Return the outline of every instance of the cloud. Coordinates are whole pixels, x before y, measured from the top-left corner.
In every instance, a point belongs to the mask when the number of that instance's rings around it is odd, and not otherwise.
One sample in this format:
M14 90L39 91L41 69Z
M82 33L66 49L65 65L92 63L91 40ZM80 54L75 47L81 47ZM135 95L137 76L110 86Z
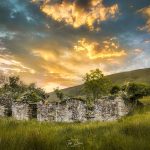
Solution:
M150 6L143 8L140 10L138 11L141 13L146 17L147 21L145 26L141 27L139 27L139 30L148 30L146 31L150 32Z
M73 26L75 28L79 28L80 26L85 25L91 30L95 29L94 28L94 24L96 21L99 25L102 21L105 21L110 18L113 17L115 17L115 15L118 11L118 6L119 5L115 4L111 6L105 7L103 3L103 0L77 0L73 1L67 0L57 0L59 1L53 0L43 0L41 4L40 2L40 7L41 11L55 20L59 22L64 22L69 25ZM39 0L32 0L33 3L39 3Z
M21 62L17 61L16 61L14 57L8 54L1 53L0 56L0 71L4 73L5 74L10 74L15 75L17 72L17 74L27 72L33 74L35 73L35 70L27 67L22 64Z
M134 48L134 53L138 55L144 51L141 49L137 49L139 48L135 49Z
M101 45L97 42L89 42L85 39L80 39L82 40L79 40L77 45L74 46L74 49L78 52L85 52L87 56L91 59L96 59L101 58L101 59L117 57L121 57L127 55L125 51L126 50L120 50L120 49L119 45L111 40L107 41L103 41L101 44Z
M31 53L36 60L38 59L39 61L43 63L38 64L38 67L44 70L43 75L42 82L44 86L46 89L50 88L50 82L54 85L61 85L59 86L64 87L73 86L79 84L82 82L82 76L87 72L92 69L99 68L108 74L109 73L109 66L120 66L123 62L127 55L126 51L122 49L117 39L111 39L111 38L103 41L97 42L86 38L82 38L78 40L68 49L66 48L61 48L61 51L55 51L56 46L55 48L54 44L51 48L46 48L44 45L43 49L41 44L41 49L30 49ZM35 68L35 66L32 67Z
M144 43L149 44L150 43L150 39L146 39L145 38Z

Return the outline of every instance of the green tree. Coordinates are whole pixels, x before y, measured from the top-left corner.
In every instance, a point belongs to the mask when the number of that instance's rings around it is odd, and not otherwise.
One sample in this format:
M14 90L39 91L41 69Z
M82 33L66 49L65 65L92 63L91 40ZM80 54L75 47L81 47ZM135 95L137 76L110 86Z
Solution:
M54 89L54 91L57 97L58 98L62 101L64 99L64 95L62 91L58 88Z
M117 94L119 94L117 93L121 90L119 86L118 85L114 85L111 89L110 92L112 95Z
M84 87L87 97L91 97L93 100L97 99L102 95L106 94L110 90L110 86L111 84L109 80L105 78L102 72L98 69L94 70L91 70L88 74L87 72L84 78L83 76L84 86Z
M35 102L46 99L48 96L48 95L43 89L39 88L36 87L35 83L31 83L30 85L26 85L22 82L18 76L12 76L10 77L9 78L8 83L5 83L0 89L0 97L8 97L6 98L14 100L18 100L22 101L22 100Z
M138 99L143 98L141 97L149 95L150 89L148 85L139 83L128 83L128 84L124 86L124 90L125 90L129 98L132 103L137 103Z
M11 98L15 100L16 99L17 99L20 94L26 90L27 86L21 82L19 77L17 76L10 76L8 82L4 84L1 90L7 95Z

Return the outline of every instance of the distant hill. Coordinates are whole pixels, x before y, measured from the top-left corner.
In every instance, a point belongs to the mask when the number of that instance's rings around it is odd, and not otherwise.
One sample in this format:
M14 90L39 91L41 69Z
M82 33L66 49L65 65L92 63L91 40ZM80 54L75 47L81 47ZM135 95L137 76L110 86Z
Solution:
M125 83L128 82L145 83L150 84L150 68L145 68L147 69L132 70L134 71L123 72L110 75L107 76L107 78L111 80L113 84L115 84L120 85ZM74 96L77 97L82 97L83 95L83 85L79 85L77 86L71 87L64 89L62 89L62 92L66 95L74 97ZM49 99L50 101L57 100L55 93L51 92L50 95Z

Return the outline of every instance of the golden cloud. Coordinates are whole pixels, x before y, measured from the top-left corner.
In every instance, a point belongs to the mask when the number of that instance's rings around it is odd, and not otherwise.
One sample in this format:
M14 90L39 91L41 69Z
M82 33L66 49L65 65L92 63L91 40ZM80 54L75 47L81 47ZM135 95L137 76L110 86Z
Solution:
M146 7L140 10L139 12L143 14L147 19L146 25L143 27L139 27L140 30L148 30L146 31L150 32L150 6Z
M55 87L59 86L62 87L67 87L76 85L82 83L82 76L87 72L92 69L99 68L105 73L109 74L111 69L112 68L117 66L119 67L123 64L127 54L125 50L122 49L117 39L108 39L104 41L95 42L89 39L83 38L76 41L71 49L63 48L58 52L55 46L51 46L50 48L46 46L41 44L38 48L33 48L29 49L30 57L24 57L24 55L14 55L6 54L0 55L0 70L9 74L11 73L16 75L20 75L21 79L27 83L35 82L39 86L44 88L50 91Z
M45 60L47 61L50 60L56 60L56 56L53 52L53 51L48 50L50 51L40 50L32 50L32 54L35 56L41 57Z
M0 54L0 71L1 71L6 74L14 74L24 72L28 72L32 74L36 73L35 72L35 70L28 67L27 67L20 62L16 60L15 59L13 56L6 54Z
M99 23L106 20L111 17L115 17L115 15L118 11L118 5L116 4L113 5L108 7L105 7L103 3L103 0L84 0L86 1L81 0L77 0L71 1L67 0L63 0L55 2L54 0L43 0L43 3L40 3L40 7L41 11L55 20L59 22L63 22L62 21L69 25L74 26L72 27L77 28L83 25L89 26L87 27L91 30L95 29L94 28L94 24L95 22ZM32 0L33 3L37 3L40 1L38 0Z
M82 52L87 55L89 59L96 59L100 58L103 59L117 57L121 57L127 55L125 51L124 50L120 50L119 44L118 44L111 40L107 41L104 41L101 46L99 43L95 42L90 42L83 38L84 39L79 40L77 44L77 45L74 46L74 49L78 52Z
M68 49L62 49L61 54L57 55L54 50L50 49L36 49L32 50L32 54L37 57L41 58L43 62L42 64L39 64L41 68L44 68L46 76L43 77L43 80L44 88L48 90L55 86L56 88L57 86L64 87L73 86L81 83L82 81L82 76L87 72L92 69L99 68L108 74L109 72L110 71L106 70L107 66L121 66L121 65L126 57L127 53L122 49L120 45L117 41L116 39L110 39L103 41L100 42L100 43L83 38L79 40L78 40L71 49L67 50Z

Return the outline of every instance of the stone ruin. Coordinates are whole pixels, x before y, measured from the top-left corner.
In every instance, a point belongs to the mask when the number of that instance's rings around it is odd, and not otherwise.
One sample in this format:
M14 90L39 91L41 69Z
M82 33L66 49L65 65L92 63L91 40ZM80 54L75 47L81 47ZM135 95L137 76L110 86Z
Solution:
M0 117L11 116L12 115L12 111L11 107L12 105L12 101L6 97L4 100L1 96L0 98Z
M18 120L28 120L32 119L37 118L37 104L33 103L23 102L13 102L12 105L12 117Z
M39 103L37 106L38 110L37 113L37 120L42 121L47 121L64 122L81 121L85 121L86 110L86 106L84 102L83 102L79 100L69 99L63 102L58 103L51 103L45 104Z
M129 113L129 107L125 104L123 99L120 97L113 98L107 97L103 97L103 98L96 101L90 107L83 101L71 98L66 100L62 102L50 102L46 103L42 102L37 103L17 102L13 102L12 105L12 117L18 120L25 120L36 119L39 121L60 122L82 122L90 120L97 121L107 121L116 120ZM4 116L8 115L6 114L1 115L1 112L4 112L4 108L0 106L0 116Z

